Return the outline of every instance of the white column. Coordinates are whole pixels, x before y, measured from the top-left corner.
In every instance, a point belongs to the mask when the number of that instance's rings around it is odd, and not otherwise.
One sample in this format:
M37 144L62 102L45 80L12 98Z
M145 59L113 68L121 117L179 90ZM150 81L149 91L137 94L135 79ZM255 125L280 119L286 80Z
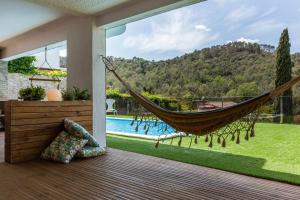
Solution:
M92 93L93 107L93 133L97 140L102 146L106 147L106 110L105 97L106 99L105 90L105 67L98 55L105 55L106 45L105 29L96 27L93 18L86 17L82 17L72 23L68 32L67 42L68 70L67 87L70 88L76 86L83 89L86 88Z
M105 80L106 80L105 75L105 67L103 63L100 58L100 55L105 55L106 51L106 34L105 29L94 27L93 32L93 80L92 84L93 86L93 127L94 135L99 142L102 146L106 147L106 96L105 89L106 91Z
M93 19L86 17L80 17L73 21L69 26L67 37L67 64L68 70L67 87L71 88L74 86L84 89L88 89L92 93L92 75L93 53L92 55L93 47Z

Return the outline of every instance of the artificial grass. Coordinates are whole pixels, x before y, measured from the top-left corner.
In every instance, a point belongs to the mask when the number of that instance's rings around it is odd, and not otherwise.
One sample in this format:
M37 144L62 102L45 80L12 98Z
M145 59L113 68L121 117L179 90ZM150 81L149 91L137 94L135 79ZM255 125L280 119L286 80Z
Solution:
M221 147L215 140L213 148L209 148L207 143L204 142L204 137L201 137L197 144L193 144L189 149L190 138L184 138L181 147L176 146L178 139L174 139L173 145L169 145L169 141L160 144L158 149L155 148L155 141L150 141L139 139L108 135L107 139L108 147L129 151L178 161L198 165L210 167L242 174L290 183L300 185L300 125L275 124L259 123L255 127L256 133L256 137L250 139L250 141L241 140L241 144L238 145L231 141L227 141L226 148Z

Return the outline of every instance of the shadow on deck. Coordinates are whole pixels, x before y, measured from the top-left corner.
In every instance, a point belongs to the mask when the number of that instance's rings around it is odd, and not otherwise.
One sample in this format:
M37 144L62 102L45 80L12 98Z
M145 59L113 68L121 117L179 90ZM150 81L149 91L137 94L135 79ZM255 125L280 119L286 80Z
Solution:
M116 138L108 137L108 142L111 148L114 148L128 151L167 159L174 160L181 162L223 170L235 173L243 174L257 177L266 178L270 180L280 181L284 182L297 184L300 185L300 177L298 174L288 173L266 169L264 167L266 163L266 159L264 158L246 156L229 153L217 152L218 151L199 149L193 148L179 147L175 141L173 145L168 144L160 143L159 148L154 150L154 143L147 142L136 140L129 140L122 138Z
M173 199L265 199L299 199L300 193L300 188L296 186L245 176L208 168L168 160L119 150L110 149L106 156L85 160L75 160L69 165L60 164L46 161L38 160L15 165L0 163L0 199ZM0 159L3 152L3 135L0 142ZM259 159L256 161L259 165L264 163L264 159Z

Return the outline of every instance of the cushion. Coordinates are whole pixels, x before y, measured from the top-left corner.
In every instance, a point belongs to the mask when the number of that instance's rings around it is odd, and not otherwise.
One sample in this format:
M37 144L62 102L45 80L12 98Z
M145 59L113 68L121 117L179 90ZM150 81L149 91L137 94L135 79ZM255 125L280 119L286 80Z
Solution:
M64 131L62 131L54 140L43 152L41 155L41 158L60 162L65 163L69 163L76 153L81 149L87 144L88 140L77 137L74 136L69 134Z
M96 140L86 129L77 123L71 120L66 118L65 120L64 118L64 125L65 131L77 137L84 138L82 139L87 139L88 141L87 145L89 146L96 147L100 147L99 143Z
M76 154L75 157L83 158L94 157L102 155L106 153L106 152L105 148L101 147L97 147L85 146L84 148L79 150Z

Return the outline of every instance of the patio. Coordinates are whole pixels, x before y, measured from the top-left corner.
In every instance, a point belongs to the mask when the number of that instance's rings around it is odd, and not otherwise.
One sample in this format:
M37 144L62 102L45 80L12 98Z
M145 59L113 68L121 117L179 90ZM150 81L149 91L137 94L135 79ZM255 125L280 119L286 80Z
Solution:
M64 1L55 1L41 0L31 1L5 0L7 7L22 8L24 13L32 13L28 17L34 19L31 23L23 22L26 18L17 9L15 12L2 6L3 12L9 13L15 22L15 27L4 29L5 37L0 38L0 59L7 61L24 56L42 52L44 48L55 49L61 42L66 46L68 57L68 74L67 85L71 88L75 86L88 89L92 95L93 104L89 105L88 110L80 110L69 105L63 109L52 102L24 102L25 105L9 109L5 112L7 137L5 146L9 151L4 151L4 133L0 131L0 199L100 199L273 199L299 199L300 193L300 187L283 183L260 179L218 170L114 149L108 148L108 153L104 156L83 160L75 160L70 164L66 165L37 159L42 151L52 140L62 128L62 119L66 117L79 117L88 115L88 119L79 120L88 121L87 125L101 145L106 147L105 113L105 65L99 61L99 55L106 55L106 38L121 34L126 27L127 23L185 6L200 2L203 0L188 0L142 1L130 0L98 1L95 5L89 4L85 1L68 2ZM5 162L4 154L8 163Z
M94 159L73 161L71 165L65 165L39 160L13 165L4 163L3 149L4 143L4 133L0 133L0 157L1 161L0 166L0 189L1 199L266 199L299 199L300 193L300 188L292 185L260 179L245 176L208 168L196 166L154 157L112 149L109 149L107 155Z

